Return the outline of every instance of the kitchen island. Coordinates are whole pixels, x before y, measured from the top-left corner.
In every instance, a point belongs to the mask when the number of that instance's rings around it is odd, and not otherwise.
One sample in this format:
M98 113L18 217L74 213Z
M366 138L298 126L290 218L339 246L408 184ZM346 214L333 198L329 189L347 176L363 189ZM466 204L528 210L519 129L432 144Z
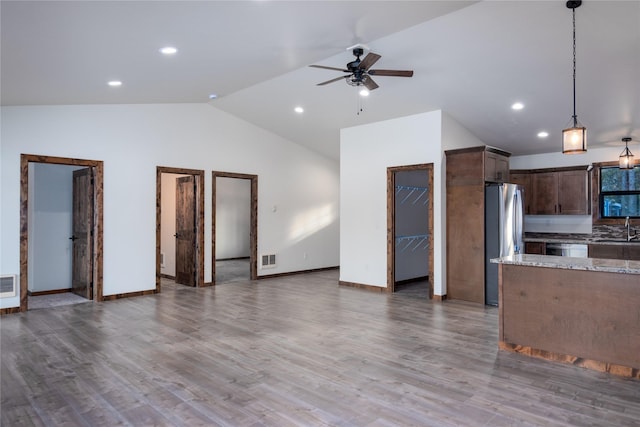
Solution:
M563 257L540 255L516 255L492 260L499 264L499 348L528 355L577 365L587 368L640 379L640 261Z

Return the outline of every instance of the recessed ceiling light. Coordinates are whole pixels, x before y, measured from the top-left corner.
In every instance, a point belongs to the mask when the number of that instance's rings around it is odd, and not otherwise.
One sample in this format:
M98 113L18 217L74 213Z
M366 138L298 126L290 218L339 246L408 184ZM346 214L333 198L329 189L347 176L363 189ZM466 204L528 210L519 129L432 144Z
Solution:
M359 94L361 95L359 96L365 97L369 96L369 90L365 89L361 89L363 90L360 90Z
M545 131L542 131L537 134L537 136L540 138L547 138L549 135L549 133Z
M511 108L514 110L522 110L524 108L524 104L520 103L522 102L517 102L513 104L512 104Z
M212 100L216 99L217 98L217 94L213 93L212 92L209 96L209 99Z
M172 55L176 53L177 53L177 48L169 46L165 46L167 47L164 47L159 50L162 54L167 55Z
M294 111L299 114L303 113L304 111L304 109L300 106L298 106L294 108Z
M122 85L122 82L117 80L113 80L108 82L108 85L112 87L118 87Z

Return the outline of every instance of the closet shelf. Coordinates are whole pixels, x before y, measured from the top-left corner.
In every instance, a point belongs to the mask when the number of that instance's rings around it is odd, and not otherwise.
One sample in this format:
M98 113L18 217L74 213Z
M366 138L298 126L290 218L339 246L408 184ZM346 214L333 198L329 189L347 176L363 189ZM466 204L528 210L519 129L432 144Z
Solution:
M418 249L423 250L427 250L429 247L429 234L417 234L415 235L396 236L396 247L402 246L400 250L401 252L405 251L410 248L412 252Z
M412 203L414 205L423 198L422 204L425 205L429 202L428 196L423 199L424 195L428 193L428 188L426 187L411 186L401 185L395 185L396 193L396 197L403 197L399 204L403 204L407 202L413 194L414 196ZM404 193L408 193L405 195Z

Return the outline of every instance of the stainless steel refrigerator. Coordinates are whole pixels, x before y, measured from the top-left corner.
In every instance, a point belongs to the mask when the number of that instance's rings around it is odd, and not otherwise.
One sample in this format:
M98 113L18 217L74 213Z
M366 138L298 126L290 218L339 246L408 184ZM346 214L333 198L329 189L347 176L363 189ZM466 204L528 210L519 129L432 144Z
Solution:
M514 184L503 184L489 185L485 187L485 304L498 306L498 265L490 262L491 259L515 254L524 253L523 233L524 235L524 187Z

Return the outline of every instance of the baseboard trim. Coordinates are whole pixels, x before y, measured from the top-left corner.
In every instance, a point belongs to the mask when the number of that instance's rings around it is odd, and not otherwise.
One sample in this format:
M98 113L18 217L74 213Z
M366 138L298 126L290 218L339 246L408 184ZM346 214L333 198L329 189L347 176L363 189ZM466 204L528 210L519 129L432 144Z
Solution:
M210 287L214 286L214 283L212 282L204 282L202 286L200 287Z
M258 280L265 279L287 276L302 274L325 271L334 270L340 268L337 266L333 267L329 267L314 269L304 270L289 272L279 273L266 275L262 275L257 277Z
M382 287L363 284L359 283L343 281L339 281L339 286L350 287L364 290L369 291L381 293L388 293L389 289L386 287Z
M434 294L432 299L436 301L437 301L441 302L446 300L447 299L447 295L446 294L442 295L436 295Z
M32 291L28 290L27 292L28 296L39 296L64 293L71 292L72 292L72 288L64 288L66 289L61 289L42 291Z
M175 276L170 275L166 274L160 274L160 277L163 278L171 280L174 280L175 282Z
M154 289L151 290L141 291L126 293L107 295L103 297L103 301L112 301L120 299L135 297L141 296L152 295L157 293L158 292Z
M631 367L583 358L549 351L541 350L526 346L507 343L503 341L499 341L499 349L521 354L528 356L572 365L596 371L609 373L617 376L640 379L640 367Z
M20 306L16 307L4 308L0 309L0 316L11 314L20 313L21 311Z
M217 259L214 261L224 261L241 260L248 260L251 258L247 256L248 257L240 257L222 258Z
M428 275L424 276L398 281L395 282L395 286L400 286L413 283L415 282L428 281L429 277Z

